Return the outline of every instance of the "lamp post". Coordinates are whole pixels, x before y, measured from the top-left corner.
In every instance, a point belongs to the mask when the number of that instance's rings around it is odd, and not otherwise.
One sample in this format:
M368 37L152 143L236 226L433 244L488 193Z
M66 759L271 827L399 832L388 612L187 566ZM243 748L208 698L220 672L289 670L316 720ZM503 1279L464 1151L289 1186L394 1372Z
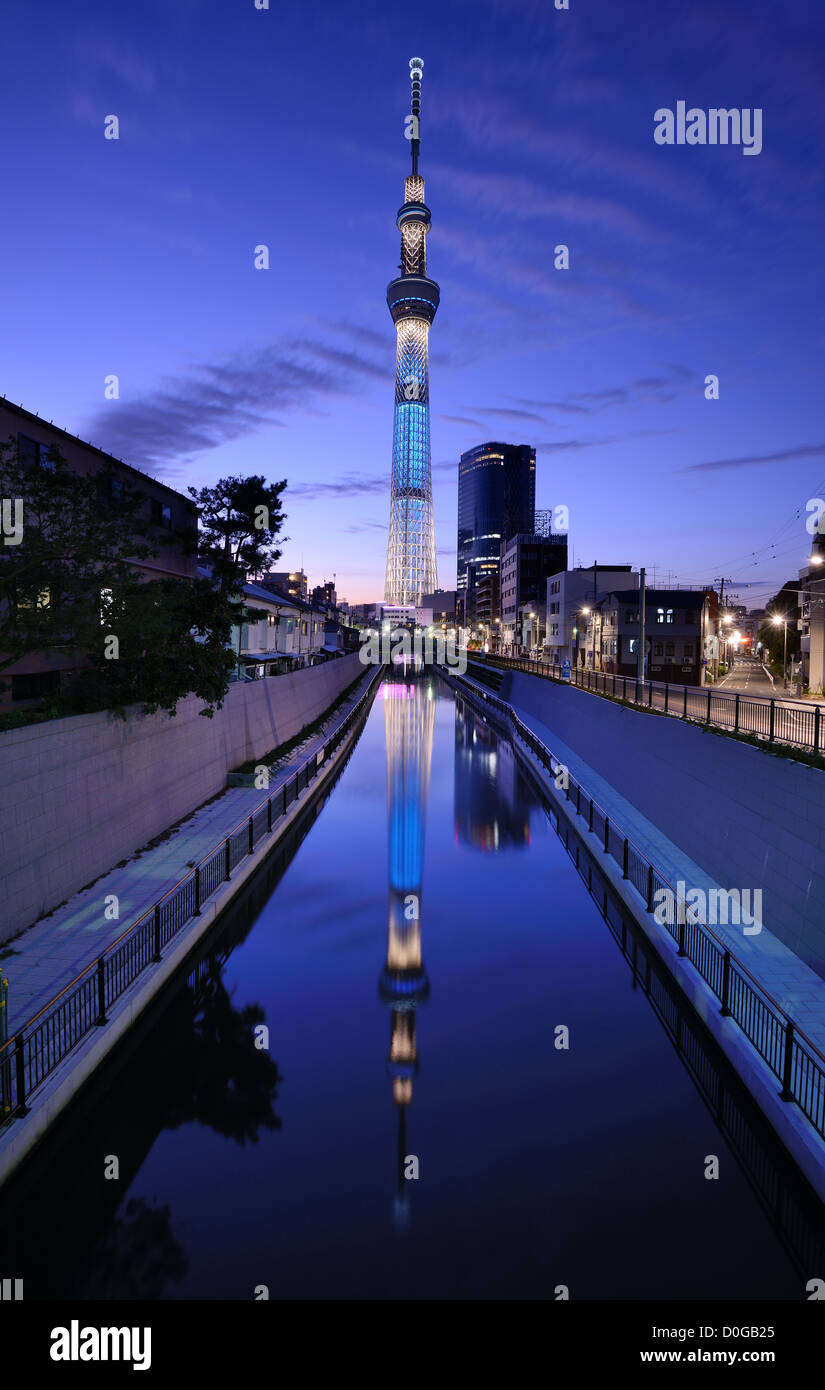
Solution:
M774 625L783 624L784 632L783 655L783 690L787 690L787 615L780 616L772 616L772 622Z
M723 646L722 658L727 670L728 658L728 635L723 626L720 629L722 638ZM733 614L727 613L722 616L721 625L729 625L733 622Z
M808 640L809 644L808 661L808 681L809 689L814 690L814 656L813 609L816 602L818 616L825 601L822 591L815 595L810 592L814 587L825 584L825 576L814 580L808 575L806 582L808 592ZM823 688L823 645L825 645L825 636L818 618L816 623L818 640L817 645L818 668L816 674L821 678L815 683L819 688ZM821 551L812 553L809 557L809 566L822 566L825 562L825 555Z
M581 608L581 615L586 618L591 614L591 610L587 605ZM595 615L593 615L594 627L594 662L595 660ZM586 655L586 624L585 626L585 657ZM578 641L577 643L577 656L578 654Z

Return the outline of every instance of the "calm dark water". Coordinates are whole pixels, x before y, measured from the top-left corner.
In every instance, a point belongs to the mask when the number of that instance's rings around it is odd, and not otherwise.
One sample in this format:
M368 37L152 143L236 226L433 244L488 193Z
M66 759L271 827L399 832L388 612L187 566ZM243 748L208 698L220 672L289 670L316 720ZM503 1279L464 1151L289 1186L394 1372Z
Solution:
M715 1119L569 858L546 810L519 770L510 746L435 678L402 679L383 685L348 766L289 863L278 863L234 911L208 960L162 1004L129 1055L117 1058L87 1103L88 1114L57 1134L21 1189L0 1199L3 1268L26 1278L26 1297L252 1298L262 1284L273 1298L550 1298L562 1283L575 1299L801 1299L821 1234L821 1215L711 1049L701 1067L719 1081ZM775 1226L782 1213L803 1258L795 1257ZM103 1178L106 1155L118 1155L120 1179ZM719 1158L719 1181L704 1178L706 1155ZM569 1049L555 1047L558 1027L569 1028ZM268 1028L268 1047L255 1048L259 1025Z

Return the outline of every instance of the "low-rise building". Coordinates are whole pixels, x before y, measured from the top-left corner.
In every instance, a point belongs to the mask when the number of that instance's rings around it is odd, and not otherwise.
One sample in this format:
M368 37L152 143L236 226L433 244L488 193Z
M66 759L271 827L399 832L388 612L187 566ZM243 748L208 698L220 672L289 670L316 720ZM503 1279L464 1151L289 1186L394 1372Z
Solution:
M543 630L543 657L554 665L561 666L568 661L571 667L592 665L592 645L588 648L586 643L587 619L594 605L607 590L638 585L639 578L630 563L598 565L562 571L548 576L546 583L546 597Z
M706 591L647 589L645 596L645 679L687 685L704 684L705 658L705 643L711 624L709 597ZM638 588L613 591L603 595L588 616L585 637L587 651L592 656L595 651L595 668L610 674L636 677L639 636L639 592Z
M816 534L813 540L811 554L807 566L798 572L800 582L798 627L800 634L801 677L803 683L812 693L825 694L825 535Z
M197 574L195 550L184 541L184 533L194 531L197 525L197 504L165 484L6 399L0 401L0 440L16 440L21 460L33 468L50 467L52 449L58 451L73 474L96 477L101 507L115 507L124 488L140 491L145 497L143 519L149 522L155 555L130 560L136 574L146 580L174 578L191 583ZM0 689L0 706L25 707L60 689L61 679L83 662L82 656L47 651L31 653L6 667L0 678L5 684L5 690Z
M567 568L567 535L543 536L532 533L518 533L502 543L500 554L500 608L502 649L506 652L517 653L525 648L520 612L527 603L544 601L546 596L546 579Z
M280 571L264 572L260 582L266 586L271 586L284 593L289 597L308 601L308 581L305 573L302 569L296 572Z

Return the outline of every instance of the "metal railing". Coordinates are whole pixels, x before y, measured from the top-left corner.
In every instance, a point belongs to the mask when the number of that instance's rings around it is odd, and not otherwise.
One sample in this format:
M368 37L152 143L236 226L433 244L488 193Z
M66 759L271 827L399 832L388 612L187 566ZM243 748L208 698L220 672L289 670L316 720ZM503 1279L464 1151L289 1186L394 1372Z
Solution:
M647 708L729 730L736 734L754 734L770 743L783 742L810 749L816 753L825 752L825 705L805 701L793 702L774 697L745 696L735 692L724 692L714 687L690 687L646 680L640 682L634 677L574 667L569 677L563 677L560 666L526 658L512 658L496 654L486 658L488 664L522 671Z
M825 1057L723 942L634 843L575 779L564 765L503 699L451 672L451 678L501 714L553 778L563 769L562 784L557 784L568 802L574 802L576 813L587 821L587 829L600 839L603 852L622 867L622 877L632 885L650 913L666 929L677 944L677 954L690 961L721 1004L721 1013L737 1024L782 1085L781 1099L796 1102L821 1137L825 1138Z
M204 904L272 830L335 752L372 697L377 683L374 676L361 696L321 748L305 760L277 791L269 795L187 874L111 943L90 965L4 1042L0 1036L0 1123L28 1113L28 1098L93 1028L108 1023L107 1012L148 966L161 960L164 949L191 919L199 915Z

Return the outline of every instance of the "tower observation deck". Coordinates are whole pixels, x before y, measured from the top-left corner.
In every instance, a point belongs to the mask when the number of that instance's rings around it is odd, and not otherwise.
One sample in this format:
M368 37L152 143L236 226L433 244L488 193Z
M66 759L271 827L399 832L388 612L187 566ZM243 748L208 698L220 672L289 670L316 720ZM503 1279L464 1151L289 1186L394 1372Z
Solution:
M438 588L432 496L429 406L428 334L439 304L439 286L426 275L426 239L432 217L424 199L424 181L418 172L420 140L420 102L423 59L410 59L411 112L406 119L406 135L410 142L412 169L405 181L405 200L396 217L401 236L401 275L387 286L387 303L396 327L397 341L390 519L384 601L391 604L416 604L422 595Z

